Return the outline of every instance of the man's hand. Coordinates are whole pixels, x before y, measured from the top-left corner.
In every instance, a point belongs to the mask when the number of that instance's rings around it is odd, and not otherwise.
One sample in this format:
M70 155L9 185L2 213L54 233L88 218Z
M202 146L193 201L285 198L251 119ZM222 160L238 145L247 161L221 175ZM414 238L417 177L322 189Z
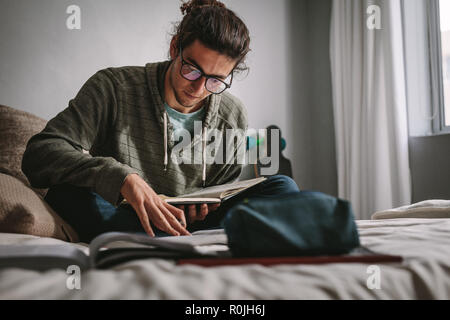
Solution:
M197 205L188 205L188 223L191 224L195 222L196 221L203 221L209 213L214 211L217 210L220 205L220 203L216 204L200 204L197 209ZM185 210L185 206L180 204L179 208L184 211Z
M147 234L154 238L155 235L150 225L150 221L159 229L173 236L186 235L191 235L186 229L186 221L184 211L177 208L163 201L147 183L137 174L129 174L126 178L120 191L123 196L133 208L137 214L142 225Z

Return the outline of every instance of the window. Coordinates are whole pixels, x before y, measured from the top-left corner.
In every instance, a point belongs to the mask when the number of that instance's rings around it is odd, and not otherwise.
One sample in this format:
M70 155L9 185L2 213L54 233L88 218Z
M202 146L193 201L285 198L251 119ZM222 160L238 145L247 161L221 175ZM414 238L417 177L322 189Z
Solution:
M430 29L431 25L430 20L430 0L402 0L405 65L406 87L408 114L408 124L409 134L411 137L424 136L429 136L435 134L434 123L436 118L438 118L438 108L432 104L432 89L433 85L431 79L432 78L430 65Z
M439 109L438 115L434 120L433 126L435 133L450 133L450 0L433 0L429 2L429 24L430 46L431 79L432 91L432 105Z
M445 120L443 124L447 127L450 126L450 0L439 0L440 27L442 60L443 83L444 109L443 111Z

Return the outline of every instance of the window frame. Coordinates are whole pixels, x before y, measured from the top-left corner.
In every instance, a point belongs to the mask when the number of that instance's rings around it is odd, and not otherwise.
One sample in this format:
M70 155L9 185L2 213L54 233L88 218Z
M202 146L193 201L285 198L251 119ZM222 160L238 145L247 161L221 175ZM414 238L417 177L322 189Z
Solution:
M443 70L441 41L440 18L439 0L427 0L428 22L428 27L430 58L431 101L432 106L438 106L438 115L432 120L432 129L434 134L445 134L450 133L450 125L446 125L445 120L445 107L443 77Z

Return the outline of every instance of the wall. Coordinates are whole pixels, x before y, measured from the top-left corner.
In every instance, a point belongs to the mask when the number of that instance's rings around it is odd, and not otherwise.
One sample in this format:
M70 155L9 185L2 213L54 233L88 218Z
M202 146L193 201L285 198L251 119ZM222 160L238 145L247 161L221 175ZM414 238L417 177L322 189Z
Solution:
M133 65L142 65L149 61L164 60L167 55L168 32L170 28L170 21L175 21L178 17L177 1L155 1L135 0L132 7L127 1L113 0L102 0L90 1L86 0L68 1L54 0L24 1L0 0L0 12L2 48L0 52L0 91L1 103L36 114L48 120L65 108L69 100L74 97L84 82L99 69L112 66ZM81 30L67 30L66 25L66 8L73 3L81 7Z
M308 21L308 43L311 47L309 59L309 74L311 78L311 89L309 99L309 103L312 113L312 118L311 122L314 126L311 128L312 144L313 149L312 156L313 160L312 167L312 189L317 190L333 195L337 195L337 172L335 148L334 120L332 98L331 70L329 41L331 12L331 1L327 0L307 0L308 7L307 11Z
M409 142L410 152L410 162L412 177L412 189L413 203L419 202L424 200L433 199L445 199L450 200L450 134L430 136L418 137L411 137Z
M303 1L291 0L289 4L290 20L290 39L291 47L289 60L292 64L290 77L291 117L292 134L295 138L296 145L295 156L298 161L293 173L298 179L300 187L304 189L320 191L337 196L337 175L331 81L331 71L329 53L329 39L331 11L331 0L313 0Z

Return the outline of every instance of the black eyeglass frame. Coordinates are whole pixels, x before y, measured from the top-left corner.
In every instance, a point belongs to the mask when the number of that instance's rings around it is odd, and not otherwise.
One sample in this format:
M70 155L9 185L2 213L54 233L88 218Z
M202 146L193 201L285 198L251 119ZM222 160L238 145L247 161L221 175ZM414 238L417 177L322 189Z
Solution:
M184 60L181 47L180 48L180 56L181 60L180 75L185 79L192 82L195 81L199 80L200 78L205 77L206 80L204 85L206 90L211 93L216 95L221 94L225 91L231 87L233 80L233 71L230 73L231 77L230 84L229 84L222 80L216 77L206 75L203 71L196 66ZM194 80L187 79L183 74L182 71L184 65L188 65L193 68L199 71L201 75L200 76L200 77ZM214 92L210 91L207 87L207 82L209 79L213 79L219 81L225 85L225 87L222 91L218 92Z

